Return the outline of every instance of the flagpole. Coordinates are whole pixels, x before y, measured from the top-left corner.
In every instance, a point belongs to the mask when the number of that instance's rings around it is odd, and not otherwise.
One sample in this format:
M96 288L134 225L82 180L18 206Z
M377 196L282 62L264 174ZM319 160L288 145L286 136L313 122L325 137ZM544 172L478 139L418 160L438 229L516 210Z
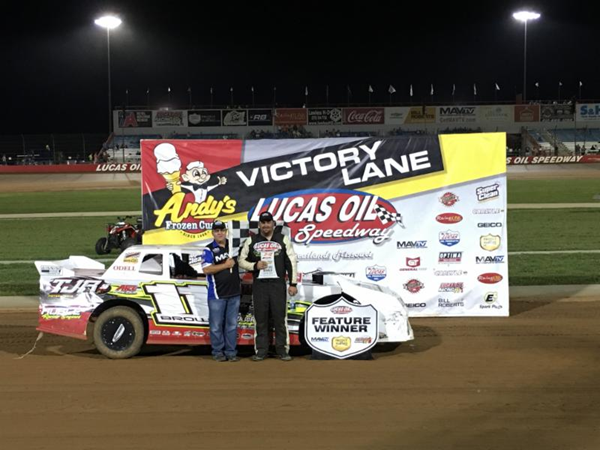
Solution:
M128 108L129 102L129 93L128 89L126 89L125 94L126 94L126 98L125 103L126 108Z
M213 105L213 89L211 86L210 91L210 106L212 109Z
M150 106L150 90L151 89L147 88L147 107L149 110Z
M192 91L191 87L188 87L189 101L189 107L192 108Z
M326 85L326 106L329 106L329 85Z
M497 86L495 83L494 92L494 98L496 104L497 102Z
M558 101L562 100L561 99L561 81L558 86Z
M230 87L230 101L231 107L233 110L234 106L233 91L233 87Z
M169 86L167 90L168 92L168 103L170 107L171 101L171 90Z
M580 100L582 99L581 92L582 87L582 83L580 81L579 83L578 98Z
M273 91L273 102L274 108L277 104L277 97L276 99L277 91L277 87L274 86Z
M253 108L255 105L255 96L254 87L255 86L251 87L252 101Z

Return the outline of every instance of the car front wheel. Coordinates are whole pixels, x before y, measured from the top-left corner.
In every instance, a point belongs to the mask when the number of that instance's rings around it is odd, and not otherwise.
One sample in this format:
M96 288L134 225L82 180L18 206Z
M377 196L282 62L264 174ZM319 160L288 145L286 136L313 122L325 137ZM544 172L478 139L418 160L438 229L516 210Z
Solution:
M109 309L102 313L98 318L95 324L93 333L94 343L100 353L112 359L124 359L129 358L138 354L144 342L144 327L142 319L138 313L129 307L122 306L118 306Z

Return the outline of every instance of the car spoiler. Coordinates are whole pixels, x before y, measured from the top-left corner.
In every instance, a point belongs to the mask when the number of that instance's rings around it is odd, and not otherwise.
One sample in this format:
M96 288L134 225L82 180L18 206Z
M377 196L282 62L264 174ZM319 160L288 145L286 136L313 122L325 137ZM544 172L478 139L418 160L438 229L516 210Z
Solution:
M71 256L67 259L58 261L34 261L37 270L42 277L48 276L51 277L63 276L71 277L76 275L76 273L88 271L97 273L105 271L105 265L90 258L83 256Z

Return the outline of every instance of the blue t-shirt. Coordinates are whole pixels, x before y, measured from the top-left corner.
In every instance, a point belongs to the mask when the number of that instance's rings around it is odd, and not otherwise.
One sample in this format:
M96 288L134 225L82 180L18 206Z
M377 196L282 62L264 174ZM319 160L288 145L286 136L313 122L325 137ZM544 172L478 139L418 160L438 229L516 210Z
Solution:
M241 291L238 265L237 260L235 264L231 269L225 269L213 274L207 275L207 280L209 284L208 289L208 299L210 300L227 298L240 295ZM226 261L230 256L227 241L225 247L219 246L215 240L205 248L203 252L203 268L210 265L217 265Z

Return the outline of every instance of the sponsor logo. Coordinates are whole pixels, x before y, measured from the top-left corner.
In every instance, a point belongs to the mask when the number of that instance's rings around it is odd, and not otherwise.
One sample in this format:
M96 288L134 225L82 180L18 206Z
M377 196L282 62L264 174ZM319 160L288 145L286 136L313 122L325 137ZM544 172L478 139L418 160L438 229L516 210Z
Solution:
M342 110L335 108L321 108L317 109L311 108L308 112L308 125L340 124L342 121Z
M136 285L119 285L119 286L115 288L112 292L114 293L123 294L135 294L138 290L138 286Z
M115 271L134 271L135 269L135 267L134 266L126 265L113 265L111 269Z
M488 234L480 237L480 247L487 251L493 251L499 248L501 244L501 236L497 235Z
M375 281L379 281L384 279L387 275L387 268L384 266L373 265L375 266L372 266L366 267L366 277L371 280Z
M102 280L83 278L57 278L51 280L49 283L49 294L54 295L77 295L83 293L93 293L102 294L108 292L110 289L110 285Z
M449 192L445 192L439 199L440 202L444 205L448 207L452 206L459 201L459 197L454 194L455 193Z
M448 299L444 298L438 298L438 307L443 308L449 308L464 307L464 303L463 299L455 300L452 301Z
M461 276L467 274L467 271L463 270L434 270L434 275L437 276L441 277L452 276Z
M314 342L328 342L330 341L328 337L311 337L311 341Z
M154 118L153 122L155 127L168 126L184 126L184 111L174 111L160 110L155 112L154 113Z
M141 164L133 163L124 163L120 164L110 163L102 164L96 166L96 172L141 172Z
M399 271L413 271L424 270L427 268L421 268L421 257L406 257L405 262L407 267L403 268L399 268Z
M82 310L79 306L75 307L59 306L42 306L40 313L41 317L46 320L55 319L65 320L80 319L81 317Z
M463 220L463 218L460 214L454 213L444 213L436 216L436 220L440 223L447 224L454 224L459 222Z
M439 120L441 123L446 122L476 122L476 107L466 106L460 107L439 107Z
M460 252L440 252L439 254L438 263L441 264L452 264L461 263L462 259L462 251L458 251Z
M503 278L500 274L496 273L486 273L479 275L477 278L479 282L487 284L494 284L500 282Z
M276 242L272 241L262 241L254 244L253 248L255 252L259 253L264 252L277 252L281 251L282 248L280 244Z
M459 243L460 241L460 233L457 231L448 230L439 233L439 242L444 245L450 247L455 245Z
M246 114L247 114L246 110L233 110L229 111L223 111L223 126L243 126L247 124L246 118Z
M499 189L500 185L496 183L495 184L476 188L476 195L479 202L491 200L499 197L500 193L499 194Z
M347 350L351 347L351 338L349 337L340 336L338 337L333 337L332 340L332 347L335 351L342 352L346 351Z
M411 293L417 293L422 289L424 288L424 284L422 282L417 279L412 279L407 282L407 283L403 284L403 288Z
M54 276L61 275L62 273L62 268L52 265L41 265L40 270L41 273L45 275L50 275Z
M269 199L261 198L249 214L249 221L257 221L260 213L267 211L272 212L274 219L284 221L290 229L293 241L304 244L323 244L352 241L362 239L372 239L375 244L380 244L389 239L396 223L402 227L401 216L390 202L377 196L358 191L344 190L325 190L320 192L310 191L300 191L296 193L283 194Z
M476 256L476 263L479 264L500 264L504 263L504 260L505 256Z
M247 340L251 339L253 338L253 334L247 333L243 333L242 335L241 333L241 338Z
M496 208L477 208L472 210L472 213L478 215L482 215L482 214L486 215L491 214L499 214L504 212L504 209Z
M422 303L424 302L420 303L409 303L405 304L406 307L411 309L414 308L424 308L426 307L426 303Z
M484 302L488 303L486 304L495 303L498 299L498 292L489 292L485 294L484 298Z
M291 108L289 109L276 109L275 112L274 119L275 125L307 125L307 109L303 108Z
M356 337L354 342L357 343L368 344L372 343L373 339L372 337Z
M420 249L427 248L427 240L422 240L418 241L397 241L397 249Z
M347 314L352 312L353 310L352 308L347 306L341 305L342 306L338 306L330 308L330 311L335 314Z
M438 292L440 292L463 293L464 287L464 283L462 282L444 282L440 284L439 288Z
M503 224L499 222L482 222L484 223L479 223L476 225L480 228L490 228L503 227Z
M344 108L344 124L384 124L384 108Z
M138 263L139 257L140 257L140 253L129 253L131 254L126 254L126 255L123 260L124 263Z

